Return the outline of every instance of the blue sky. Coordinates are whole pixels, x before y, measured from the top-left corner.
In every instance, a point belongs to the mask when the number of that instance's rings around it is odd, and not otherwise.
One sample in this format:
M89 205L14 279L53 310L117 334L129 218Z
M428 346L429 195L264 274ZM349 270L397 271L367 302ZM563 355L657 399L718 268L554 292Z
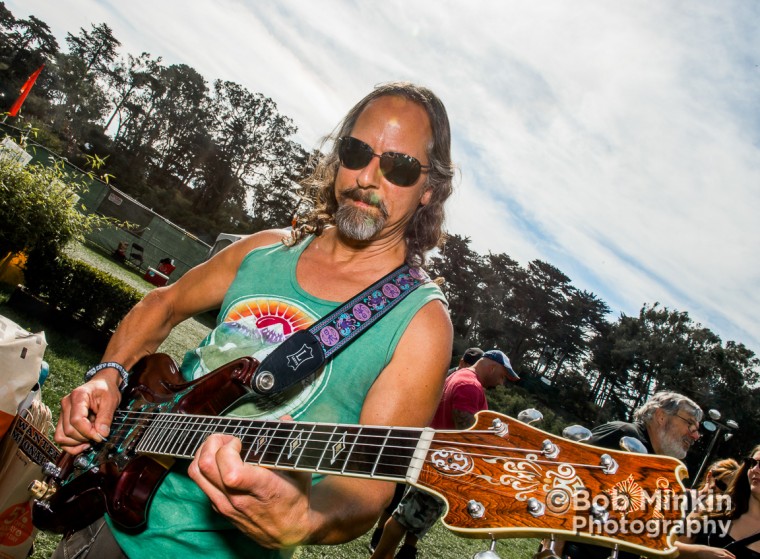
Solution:
M446 102L452 124L454 157L460 169L457 192L449 210L448 230L470 237L477 252L505 252L523 264L535 259L547 260L570 276L577 287L597 293L615 313L637 314L643 303L655 303L686 312L726 340L737 340L760 352L757 318L760 313L760 83L760 3L752 1L592 1L384 0L380 2L337 0L153 0L5 0L16 18L33 14L49 24L59 39L93 23L107 22L123 45L121 53L162 55L164 62L190 64L208 79L229 79L271 97L299 128L297 139L310 150L374 84L403 78L430 86Z

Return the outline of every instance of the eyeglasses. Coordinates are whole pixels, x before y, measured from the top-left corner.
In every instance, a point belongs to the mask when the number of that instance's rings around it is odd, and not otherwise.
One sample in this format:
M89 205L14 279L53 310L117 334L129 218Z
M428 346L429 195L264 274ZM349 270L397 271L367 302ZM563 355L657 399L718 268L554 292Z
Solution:
M696 421L684 418L677 414L674 414L674 416L686 422L689 426L689 434L699 434L701 437L701 433L699 433L699 425Z
M744 459L747 465L747 469L750 470L760 465L760 460L752 457L748 457Z
M349 136L339 138L338 154L341 163L346 169L357 170L365 168L369 164L373 157L378 157L380 161L380 169L385 179L398 186L407 187L416 183L420 176L422 170L430 169L431 165L422 165L416 158L402 153L390 152L379 154L374 153L372 147L365 142Z
M721 480L718 479L714 480L715 487L722 492L726 492L728 485L725 480L719 479Z

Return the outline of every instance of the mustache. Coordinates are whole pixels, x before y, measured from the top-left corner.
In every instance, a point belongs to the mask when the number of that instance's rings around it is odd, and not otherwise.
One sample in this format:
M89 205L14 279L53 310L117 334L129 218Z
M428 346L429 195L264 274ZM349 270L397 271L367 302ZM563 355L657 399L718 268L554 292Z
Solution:
M367 191L358 187L354 187L341 193L341 199L343 200L348 199L360 202L376 208L380 211L384 218L388 217L388 211L383 201L375 194Z

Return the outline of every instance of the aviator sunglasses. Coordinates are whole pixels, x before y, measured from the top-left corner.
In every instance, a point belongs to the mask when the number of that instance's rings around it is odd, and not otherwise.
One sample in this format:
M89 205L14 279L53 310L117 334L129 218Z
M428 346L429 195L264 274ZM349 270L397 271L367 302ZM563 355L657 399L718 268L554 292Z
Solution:
M369 164L373 157L378 157L380 161L380 169L384 177L393 184L402 187L407 187L416 183L420 176L422 170L430 169L431 165L422 165L416 158L402 153L390 152L379 154L374 153L372 147L365 142L349 136L338 138L339 145L338 153L341 164L349 170L359 170L364 168Z
M756 467L760 464L760 460L756 459L752 457L748 457L744 459L746 464L747 464L747 468L748 470L752 469Z

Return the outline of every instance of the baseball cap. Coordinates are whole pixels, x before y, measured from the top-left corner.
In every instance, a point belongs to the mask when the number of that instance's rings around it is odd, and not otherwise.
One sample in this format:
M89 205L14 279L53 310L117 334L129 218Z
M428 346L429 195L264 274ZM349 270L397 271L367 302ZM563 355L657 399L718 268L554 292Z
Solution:
M469 365L473 365L484 355L484 351L477 347L471 347L464 352L462 356L462 361Z
M510 362L508 357L504 353L499 350L494 350L485 351L482 357L492 360L505 367L508 373L508 380L515 382L521 379L513 369Z

